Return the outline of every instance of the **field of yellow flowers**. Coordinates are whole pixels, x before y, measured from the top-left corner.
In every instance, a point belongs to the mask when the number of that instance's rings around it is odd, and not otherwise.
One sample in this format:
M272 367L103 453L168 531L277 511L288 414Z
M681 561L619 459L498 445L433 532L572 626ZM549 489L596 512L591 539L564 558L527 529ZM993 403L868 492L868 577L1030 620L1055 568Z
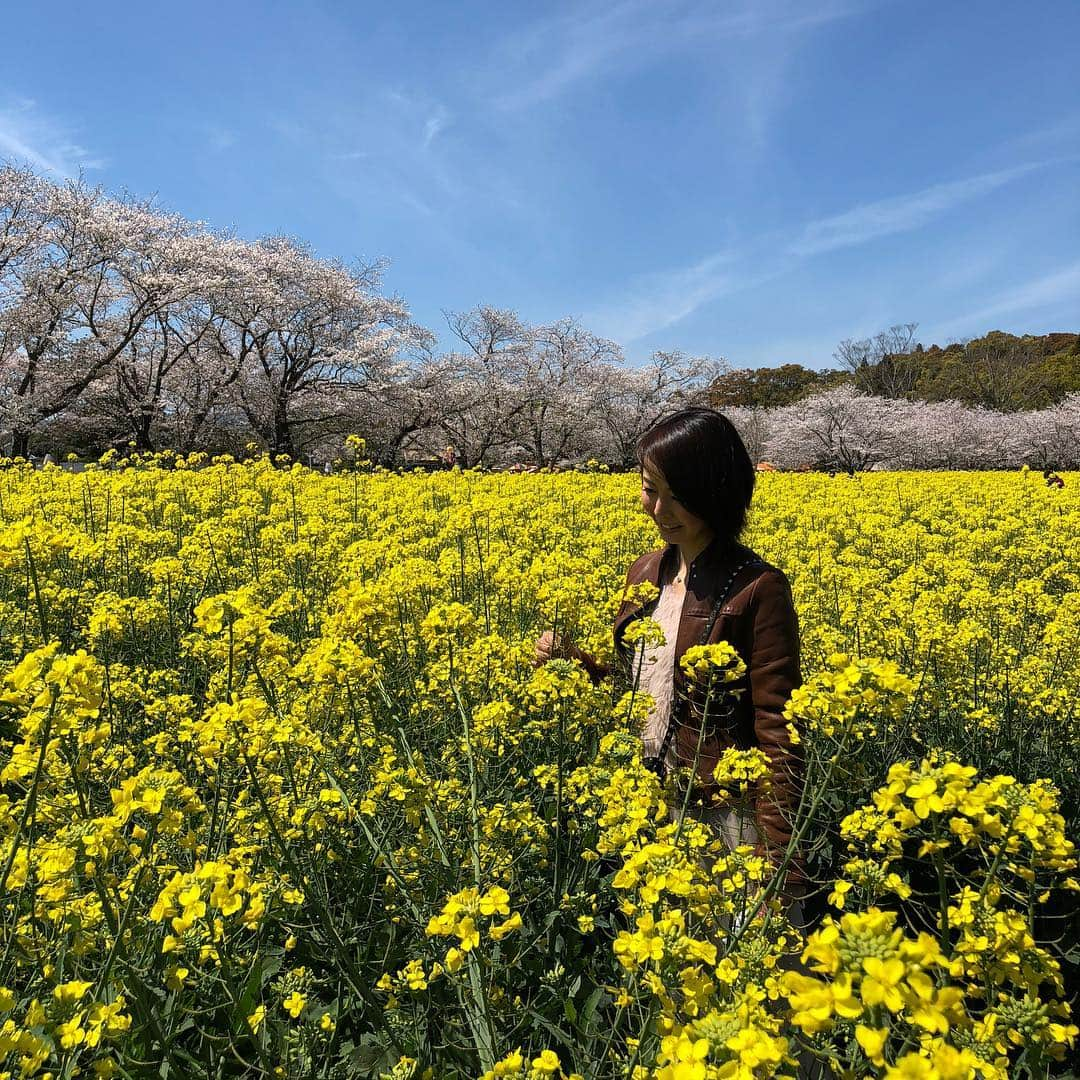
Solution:
M670 814L671 794L641 762L637 734L647 703L630 685L592 684L577 661L530 664L536 634L554 625L600 656L611 654L610 623L629 562L658 543L637 502L636 476L318 473L263 461L187 461L166 457L69 471L8 463L0 477L0 1076L513 1078L679 1080L809 1075L965 1080L1066 1070L1077 1033L1068 1012L1076 984L1075 848L1080 817L1080 475L1050 489L1038 474L761 475L748 543L789 575L801 620L805 682L787 708L806 751L807 783L796 829L819 889L806 935L788 924L765 862L750 847L727 851L704 823ZM728 753L717 778L737 798L759 783L762 762L750 751Z

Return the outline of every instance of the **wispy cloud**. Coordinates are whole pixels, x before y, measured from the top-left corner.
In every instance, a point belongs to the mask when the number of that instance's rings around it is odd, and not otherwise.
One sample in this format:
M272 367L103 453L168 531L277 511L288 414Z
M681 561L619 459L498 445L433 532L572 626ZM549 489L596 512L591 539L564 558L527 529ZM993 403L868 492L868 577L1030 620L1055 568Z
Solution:
M918 229L958 206L1042 167L1042 163L1033 163L936 185L911 193L860 205L844 213L808 223L788 250L794 256L810 256L842 248L861 245L877 238Z
M438 142L452 124L453 116L447 105L426 95L394 88L383 88L351 109L320 110L318 116L273 116L269 125L284 140L327 164L331 181L351 186L360 182L378 190L380 194L426 217L435 213L438 200L458 196L464 183L439 152Z
M705 304L746 286L748 282L739 273L743 260L740 252L732 251L713 254L693 265L641 276L612 304L596 308L585 316L584 321L597 332L624 343L633 342L679 322Z
M275 134L302 153L335 191L368 207L378 204L393 213L426 220L424 228L430 231L438 220L439 226L454 234L459 245L468 244L462 233L465 221L484 218L494 206L522 218L536 211L521 198L507 168L491 155L478 170L476 148L458 128L459 112L443 99L414 86L383 87L347 106L338 105L289 116L274 115L267 120Z
M64 125L43 113L32 99L18 99L0 108L0 156L25 164L58 177L75 177L81 170L103 168L104 161L76 142Z
M975 247L965 242L960 248L950 253L948 257L939 260L933 283L934 292L942 296L986 287L987 283L1000 276L1001 272L1015 256L1015 240L1007 235L990 236L984 235L979 246Z
M757 286L789 272L805 261L842 248L857 247L888 236L917 230L966 203L1047 165L1037 162L939 184L903 195L858 205L844 212L808 222L797 228L792 238L769 233L734 248L705 257L692 264L632 280L618 300L593 311L589 325L623 343L633 342L681 321L706 304L721 297Z
M831 0L808 12L787 0L743 0L742 4L719 11L716 3L681 0L618 0L614 3L583 4L568 13L540 20L518 33L506 37L494 48L494 64L487 74L495 107L506 110L521 109L557 98L581 81L648 65L660 56L693 47L713 47L723 41L741 42L766 35L774 39L845 17L860 9L854 3Z
M422 139L422 148L427 150L435 139L450 123L451 115L448 109L439 104L434 109L424 123Z
M207 143L210 148L215 151L220 152L227 150L233 147L237 141L237 136L233 131L225 128L215 126L211 126L207 132Z
M1074 155L1080 143L1080 108L1050 120L1041 126L1030 129L1005 144L1005 148L1010 150L1018 156L1037 153L1044 154L1055 152Z
M1058 308L1064 318L1072 318L1075 326L1080 310L1080 260L1058 268L1050 273L1022 283L1000 293L986 305L963 316L934 327L935 334L942 339L969 331L983 332L1001 317L1036 313Z

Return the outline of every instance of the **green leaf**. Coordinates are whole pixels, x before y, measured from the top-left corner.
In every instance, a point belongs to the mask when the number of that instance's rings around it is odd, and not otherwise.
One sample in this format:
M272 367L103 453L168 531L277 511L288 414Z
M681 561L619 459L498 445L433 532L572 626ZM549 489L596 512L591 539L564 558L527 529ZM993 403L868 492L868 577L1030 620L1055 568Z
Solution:
M261 989L269 980L275 976L282 966L282 955L260 954L256 959L252 966L238 1000L238 1007L242 1016L246 1017L253 1010L256 1000L260 995Z
M581 1022L583 1027L587 1027L591 1022L602 999L607 995L603 989L598 987L589 995L584 1004L581 1011Z

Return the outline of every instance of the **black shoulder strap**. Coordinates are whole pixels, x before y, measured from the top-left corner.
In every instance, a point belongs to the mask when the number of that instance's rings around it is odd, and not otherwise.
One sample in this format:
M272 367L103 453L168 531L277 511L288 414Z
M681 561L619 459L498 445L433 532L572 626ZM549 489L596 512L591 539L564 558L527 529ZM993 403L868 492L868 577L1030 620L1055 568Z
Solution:
M712 608L699 644L707 644L723 607L730 597L734 585L740 573L749 566L764 565L764 560L757 556L753 555L738 565L730 574L717 594L717 599Z

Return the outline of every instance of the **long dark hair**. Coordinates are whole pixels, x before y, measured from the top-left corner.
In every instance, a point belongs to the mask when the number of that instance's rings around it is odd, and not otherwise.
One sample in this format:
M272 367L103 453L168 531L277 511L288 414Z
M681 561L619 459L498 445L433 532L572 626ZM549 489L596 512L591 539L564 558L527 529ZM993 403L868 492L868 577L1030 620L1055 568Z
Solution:
M745 527L756 478L756 471L740 435L732 423L717 410L696 406L682 410L661 420L641 436L635 447L639 468L648 465L660 471L675 496L689 512L705 521L720 540L728 544L735 543Z

